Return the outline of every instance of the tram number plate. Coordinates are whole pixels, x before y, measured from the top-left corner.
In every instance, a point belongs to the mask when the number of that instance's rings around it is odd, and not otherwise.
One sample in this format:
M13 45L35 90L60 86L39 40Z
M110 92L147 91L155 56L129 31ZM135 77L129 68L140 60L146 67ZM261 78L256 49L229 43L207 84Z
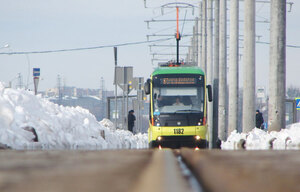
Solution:
M174 129L174 134L184 134L184 129L182 128L178 128L180 129Z

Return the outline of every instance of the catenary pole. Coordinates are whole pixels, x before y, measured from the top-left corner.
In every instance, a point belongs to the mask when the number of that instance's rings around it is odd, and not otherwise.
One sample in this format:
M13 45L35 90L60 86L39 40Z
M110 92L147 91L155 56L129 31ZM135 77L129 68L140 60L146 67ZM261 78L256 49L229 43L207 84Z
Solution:
M203 19L202 16L202 2L200 2L199 7L199 13L198 28L199 33L198 36L199 37L198 42L198 60L197 62L198 66L202 68L203 70L202 63L202 22L203 24L202 19Z
M243 73L243 118L242 120L243 132L247 133L252 130L255 126L255 1L251 0L244 0L244 13L245 11L244 19L245 23L244 24L244 52Z
M179 29L179 7L176 7L176 38L177 48L177 52L176 63L179 64L179 42L181 38L180 36Z
M121 119L122 125L122 129L126 129L127 126L125 125L126 123L126 113L125 109L126 111L126 105L125 107L126 103L125 90L126 89L125 86L126 88L125 79L125 75L124 73L123 85L124 89L123 89L122 104L122 116L121 114L122 121ZM126 68L122 69L125 70L125 69Z
M198 56L198 40L199 42L198 33L198 16L197 18L196 16L195 21L196 19L194 29L194 34L193 39L194 37L194 41L193 45L194 49L193 53L194 57L193 65L196 66L197 66Z
M286 0L271 0L271 17L270 40L270 62L269 71L269 100L268 113L269 117L268 119L269 131L280 131L281 128L285 128L285 104L286 82Z
M238 68L239 60L239 0L231 0L230 3L230 47L229 55L230 53L229 64L229 78L228 76L229 84L229 91L228 89L229 94L228 123L228 133L229 135L232 131L237 130L238 124L238 85L239 75L238 71L239 67Z
M117 73L116 75L117 65L117 47L114 47L114 51L115 67L115 74L114 78L115 84L115 126L117 129L117 121L118 113L117 109L118 111L117 102L117 78L116 80L117 76L116 78Z
M212 85L213 81L213 21L212 23L213 15L213 11L212 13L213 7L213 0L208 0L207 3L207 19L208 17L207 26L207 83L208 85ZM213 136L212 138L213 132L213 104L212 102L208 102L208 112L207 110L208 116L207 114L208 120L208 125L210 138L209 141L209 147L212 148L213 142Z
M128 119L127 114L129 110L129 101L128 97L129 93L129 86L127 82L126 84L126 90L127 88L126 95L126 112L124 114L124 118L125 124L124 128L125 127L127 131L128 129Z
M187 61L188 62L190 62L191 58L190 60L191 56L191 46L188 47Z
M207 63L206 65L207 57L207 25L207 0L203 0L202 3L202 54L201 67L205 73L206 75L207 69Z
M194 35L195 27L193 27L193 36L191 38L191 43L190 41L191 47L191 62L194 63L195 57L194 50L195 52L195 45L194 47L195 40Z
M227 29L226 21L227 23L226 16L226 8L227 0L220 0L220 45L219 76L219 107L218 111L219 111L218 117L219 121L219 133L218 131L219 138L223 141L225 141L226 137L226 112L227 114L226 107L226 100L227 94L226 90L227 90L226 84L227 80L226 74L227 60L227 49L226 51L227 46L226 37L227 39L226 27Z
M214 35L214 55L213 80L213 115L214 119L213 128L213 148L217 147L216 146L216 141L218 137L218 112L219 86L219 19L220 1L218 0L214 0Z

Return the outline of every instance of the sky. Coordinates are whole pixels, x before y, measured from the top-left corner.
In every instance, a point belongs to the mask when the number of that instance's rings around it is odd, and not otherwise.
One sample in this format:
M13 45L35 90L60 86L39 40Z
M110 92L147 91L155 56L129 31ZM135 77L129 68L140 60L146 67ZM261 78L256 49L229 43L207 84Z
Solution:
M146 41L149 34L175 34L176 22L164 23L151 23L148 29L145 20L156 19L176 19L175 9L164 9L163 16L160 6L173 1L167 0L147 0L145 9L143 0L132 0L128 1L120 0L109 1L99 0L48 0L44 1L34 0L0 0L0 52L35 51L51 50L111 45L132 42ZM41 67L41 80L39 84L39 89L44 90L55 87L57 83L57 75L61 76L65 85L83 88L100 88L100 78L103 77L105 81L105 87L109 90L113 90L114 63L113 48L108 48L91 50L41 54L13 55L0 55L0 81L7 83L12 80L14 87L17 82L15 78L18 73L22 74L24 84L32 88L32 67ZM138 77L149 77L157 63L150 60L154 57L150 53L176 53L174 48L152 48L152 52L150 52L149 44L144 44L118 47L118 66L133 66L133 76ZM268 86L269 45L256 44L256 86ZM290 1L294 3L291 13L287 13L287 44L300 45L300 38L298 34L300 30L298 19L300 18L300 6L298 1ZM300 87L298 79L300 54L300 49L292 48L287 48L287 86L291 85ZM269 5L257 3L256 20L269 19ZM269 42L269 24L257 24L257 35L262 35L260 40ZM180 19L184 18L187 12L186 19L195 18L198 14L198 10L195 6L193 15L193 9L180 9ZM192 34L193 22L180 22L180 29L183 34ZM184 37L181 41L181 45L188 45L191 37ZM199 1L191 0L186 1L197 7ZM171 40L159 44L175 44L175 39ZM175 55L155 57L175 59ZM243 17L243 3L241 3L240 16ZM243 33L243 23L240 23L240 33ZM181 52L186 53L187 49L182 47ZM242 86L242 75L240 73L240 86ZM240 63L240 72L242 73L242 59ZM9 48L4 48L5 44L9 44ZM150 41L158 38L149 37Z

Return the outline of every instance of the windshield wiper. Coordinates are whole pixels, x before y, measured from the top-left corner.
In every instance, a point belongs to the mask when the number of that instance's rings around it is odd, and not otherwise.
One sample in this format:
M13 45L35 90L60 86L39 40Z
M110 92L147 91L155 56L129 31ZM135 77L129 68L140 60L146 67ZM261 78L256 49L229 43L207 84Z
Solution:
M197 113L201 113L201 111L199 110L194 110L191 109L187 110L178 110L173 113L187 112L188 114L188 112Z

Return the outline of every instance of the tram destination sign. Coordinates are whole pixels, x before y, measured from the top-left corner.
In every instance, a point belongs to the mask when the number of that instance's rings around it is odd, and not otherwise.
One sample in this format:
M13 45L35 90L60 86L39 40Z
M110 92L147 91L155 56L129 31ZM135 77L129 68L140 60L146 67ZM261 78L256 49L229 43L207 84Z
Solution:
M180 77L176 78L161 78L160 80L160 84L165 85L193 85L197 83L197 79L196 78L188 77Z

